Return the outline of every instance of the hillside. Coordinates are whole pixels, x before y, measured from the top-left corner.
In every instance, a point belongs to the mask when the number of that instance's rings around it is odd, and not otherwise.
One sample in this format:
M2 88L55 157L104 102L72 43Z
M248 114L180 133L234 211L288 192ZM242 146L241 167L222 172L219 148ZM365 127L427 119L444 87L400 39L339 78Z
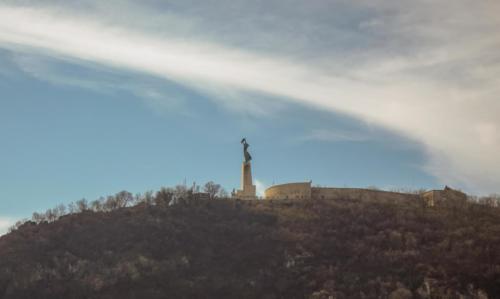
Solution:
M54 222L26 223L14 232L0 238L0 298L244 298L500 298L500 213L497 209L470 203L466 205L430 209L415 201L326 200L306 201L264 201L198 200L171 206L142 204L109 212L84 212L65 216Z

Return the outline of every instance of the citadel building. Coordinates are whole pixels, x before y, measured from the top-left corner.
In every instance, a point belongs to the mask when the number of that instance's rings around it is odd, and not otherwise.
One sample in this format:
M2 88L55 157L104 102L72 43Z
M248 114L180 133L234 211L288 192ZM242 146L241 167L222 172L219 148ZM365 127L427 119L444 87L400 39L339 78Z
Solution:
M418 195L369 189L349 188L316 187L312 187L312 181L306 182L291 183L276 185L272 186L265 191L265 199L302 199L306 200L315 199L360 199L367 198L374 199L381 198L393 200L414 198L419 196Z
M467 195L460 191L452 189L447 186L442 190L433 190L420 194L403 193L371 189L351 188L315 187L312 186L312 181L307 182L299 182L274 185L265 190L265 200L300 200L323 199L343 199L347 200L351 199L392 200L407 200L409 199L422 200L427 206L432 207L447 202L465 202L467 199ZM249 145L244 137L242 140L244 160L242 164L241 179L241 189L232 192L232 196L239 199L248 200L257 199L256 192L256 187L253 183L252 179L251 162L252 158L248 150Z
M432 207L447 202L451 201L455 203L465 202L467 199L467 195L461 191L455 190L447 186L442 190L433 190L420 194L413 194L370 189L352 188L313 187L312 186L312 181L306 182L290 183L271 186L265 192L265 200L282 199L302 200L321 199L346 199L397 200L406 200L410 199L423 200L427 206Z

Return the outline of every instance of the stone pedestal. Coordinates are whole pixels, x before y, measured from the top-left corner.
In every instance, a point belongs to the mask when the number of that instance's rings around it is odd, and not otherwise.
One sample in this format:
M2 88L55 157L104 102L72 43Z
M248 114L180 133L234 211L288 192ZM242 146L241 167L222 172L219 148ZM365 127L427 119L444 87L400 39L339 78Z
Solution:
M256 194L256 187L252 182L251 164L250 162L246 163L244 161L242 165L241 184L241 189L236 191L235 197L241 199L249 199L247 200L257 199Z

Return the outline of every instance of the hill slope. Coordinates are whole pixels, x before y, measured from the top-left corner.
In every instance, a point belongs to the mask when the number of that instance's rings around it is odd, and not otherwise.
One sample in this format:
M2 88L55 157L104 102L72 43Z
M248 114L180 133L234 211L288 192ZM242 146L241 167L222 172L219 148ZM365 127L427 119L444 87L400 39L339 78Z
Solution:
M283 201L262 201L238 202L229 200L194 201L169 207L141 205L106 213L87 212L65 216L53 223L25 224L16 231L0 238L0 298L337 298L460 298L500 298L500 214L498 210L474 204L457 207L426 209L418 202L391 202L324 200L295 202Z

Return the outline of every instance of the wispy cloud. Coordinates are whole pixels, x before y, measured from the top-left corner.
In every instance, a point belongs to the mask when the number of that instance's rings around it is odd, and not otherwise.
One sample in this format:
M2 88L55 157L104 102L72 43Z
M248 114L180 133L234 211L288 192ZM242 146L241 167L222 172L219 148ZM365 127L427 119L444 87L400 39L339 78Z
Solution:
M11 60L21 70L25 73L41 81L47 82L51 84L69 86L82 88L105 94L111 94L119 90L128 92L142 99L146 105L152 108L152 110L160 114L167 113L173 111L178 114L180 113L189 117L192 114L186 106L186 101L184 97L180 92L176 92L171 89L165 90L166 85L164 80L155 80L132 73L123 74L119 70L112 68L105 68L84 62L80 62L76 65L72 65L66 61L60 61L53 58L49 58L35 54L18 53L12 56Z
M393 130L424 145L429 160L425 168L443 181L473 191L487 192L498 191L500 183L500 121L498 117L500 106L497 96L500 90L500 55L497 50L500 45L498 8L498 1L473 2L465 0L452 1L444 0L435 2L363 1L354 3L321 1L299 5L296 11L289 11L294 6L280 5L263 17L256 8L246 10L245 22L238 22L241 13L227 15L235 26L220 26L225 20L214 21L214 10L207 8L208 15L196 17L192 11L169 13L166 22L171 22L173 30L160 30L158 15L152 14L150 24L139 11L133 21L120 20L110 9L93 3L97 12L92 18L42 5L17 6L0 4L0 46L17 52L41 54L55 58L96 64L165 78L208 93L226 105L231 103L242 109L252 106L253 100L238 101L223 95L252 92L275 96L299 103L346 114ZM247 42L239 39L246 22L254 26L258 14L259 21L272 22L276 31L254 30L246 34ZM277 12L281 7L285 17L295 14L300 20L295 31L290 30ZM321 11L336 11L338 22L329 23L327 18L317 18ZM256 107L263 111L272 104L260 102ZM134 15L134 9L124 5L126 15ZM236 6L248 5L238 1ZM215 36L229 36L225 40ZM130 5L129 1L118 1ZM215 92L220 88L224 93Z
M301 137L300 140L305 141L316 140L314 141L335 142L341 141L356 142L360 142L369 140L372 138L367 134L365 134L358 132L342 130L338 130L333 128L334 129L320 129L314 130L307 135Z

